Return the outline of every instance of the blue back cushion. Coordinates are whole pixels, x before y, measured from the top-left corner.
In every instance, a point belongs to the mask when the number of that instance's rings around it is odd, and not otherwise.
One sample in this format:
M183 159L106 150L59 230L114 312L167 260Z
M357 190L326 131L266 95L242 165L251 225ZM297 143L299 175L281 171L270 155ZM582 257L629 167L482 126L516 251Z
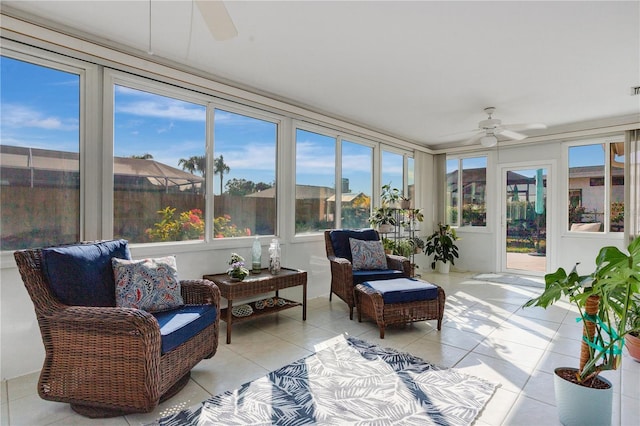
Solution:
M130 259L131 255L126 240L113 240L86 244L80 244L42 249L43 271L55 296L64 304L76 306L94 306L111 307L115 306L115 284L111 260L114 256L121 259Z
M372 288L381 294L385 304L403 303L416 301L431 300L438 298L438 287L430 283L416 279L402 278L389 280L379 281L370 281L362 283Z
M189 305L176 309L167 311L152 313L160 325L161 341L161 352L164 354L174 349L200 332L215 321L217 316L217 310L215 306L211 305Z
M350 230L332 230L330 233L330 237L336 257L345 258L352 262L352 258L349 239L350 238L369 241L375 241L379 239L377 232L373 229Z
M353 284L356 285L367 281L380 280L386 280L400 278L404 276L403 271L391 269L387 269L383 270L353 270Z

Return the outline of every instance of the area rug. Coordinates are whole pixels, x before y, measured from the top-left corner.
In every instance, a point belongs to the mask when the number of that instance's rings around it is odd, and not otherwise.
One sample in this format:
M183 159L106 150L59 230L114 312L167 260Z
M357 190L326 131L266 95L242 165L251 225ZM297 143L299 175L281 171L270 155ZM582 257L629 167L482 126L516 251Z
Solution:
M481 273L473 276L472 279L477 280L497 283L515 285L536 287L540 288L544 288L544 278L532 277L526 277L517 275L513 275L493 273Z
M341 336L330 345L305 358L299 360L235 389L210 398L198 406L158 420L153 425L353 425L470 425L494 393L496 385L485 380L450 369L440 368L412 355L381 347L359 339Z

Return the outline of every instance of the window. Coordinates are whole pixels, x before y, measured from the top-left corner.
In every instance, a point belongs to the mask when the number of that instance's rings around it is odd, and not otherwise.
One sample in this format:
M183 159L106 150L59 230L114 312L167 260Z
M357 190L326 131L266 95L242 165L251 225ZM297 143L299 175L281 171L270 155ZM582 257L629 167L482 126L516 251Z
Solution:
M455 159L447 159L446 164L447 173L446 178L446 222L453 226L486 226L486 178L487 156L479 157Z
M81 78L79 73L37 65L5 56L0 56L0 108L2 112L2 121L0 165L1 198L2 212L0 224L2 250L12 250L81 240L80 225L80 90Z
M342 180L341 193L342 197L341 208L341 227L346 228L365 228L370 226L368 220L370 213L372 192L373 162L373 148L371 147L348 141L342 141Z
M382 155L381 186L382 185L390 184L391 187L400 189L404 188L403 173L404 168L403 159L404 161L403 155L383 150Z
M607 229L611 232L624 232L624 144L621 136L617 138L609 138L591 143L572 146L568 147L568 186L569 190L568 225L568 230L587 229L591 228L578 225L587 223L600 224L599 229L595 232L603 232Z
M206 106L116 84L114 88L114 155L113 160L114 178L114 238L127 238L131 243L157 242L204 239L205 223L205 186Z
M329 199L333 196L335 201L336 138L300 129L296 129L296 174L295 227L296 233L315 232L335 228L335 222L334 211L330 209Z
M213 234L214 238L220 238L256 235L274 235L276 231L276 154L278 127L276 123L216 108L214 122L214 150L213 173L214 205L214 223Z

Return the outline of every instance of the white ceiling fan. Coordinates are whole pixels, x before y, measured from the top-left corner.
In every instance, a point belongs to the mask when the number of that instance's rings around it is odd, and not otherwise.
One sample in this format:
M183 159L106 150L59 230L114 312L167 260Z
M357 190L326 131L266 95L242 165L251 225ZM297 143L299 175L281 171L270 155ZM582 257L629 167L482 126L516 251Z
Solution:
M500 119L493 118L496 107L488 107L483 110L488 114L488 118L479 122L478 127L480 130L477 134L464 143L466 145L474 144L478 141L485 147L492 147L496 145L498 141L497 136L502 136L514 140L523 140L528 136L519 132L519 131L535 129L544 129L548 127L545 124L539 123L517 124L503 125Z
M237 30L231 18L223 1L221 0L193 0L197 6L212 35L216 40L221 41L232 39L238 35Z

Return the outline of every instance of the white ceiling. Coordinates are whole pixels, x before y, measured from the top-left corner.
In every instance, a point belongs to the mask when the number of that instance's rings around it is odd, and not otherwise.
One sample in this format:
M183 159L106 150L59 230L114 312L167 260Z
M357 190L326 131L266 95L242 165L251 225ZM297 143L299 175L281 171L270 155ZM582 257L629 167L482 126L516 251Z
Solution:
M213 40L199 11L190 0L172 1L6 1L2 4L144 52L149 49L149 7L151 3L151 48L155 55L189 65L241 85L335 116L426 146L447 147L471 136L479 121L486 118L482 108L496 106L495 117L506 123L542 122L556 130L568 124L640 114L640 96L630 97L630 87L640 85L640 1L565 2L402 1L224 1L239 35L228 41ZM529 131L531 136L545 131Z

